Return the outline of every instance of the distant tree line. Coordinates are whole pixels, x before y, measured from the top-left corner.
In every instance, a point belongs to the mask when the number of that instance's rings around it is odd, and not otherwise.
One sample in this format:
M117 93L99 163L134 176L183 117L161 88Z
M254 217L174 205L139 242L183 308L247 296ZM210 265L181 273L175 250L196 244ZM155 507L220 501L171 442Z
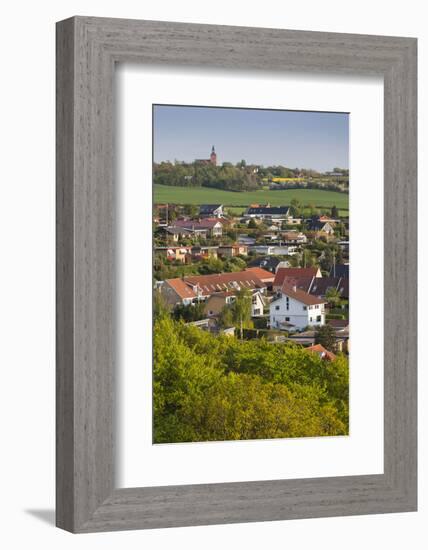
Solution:
M197 164L199 163L188 164L163 162L159 164L154 164L153 180L155 184L174 186L197 187L209 187L232 191L240 191L257 189L259 179L253 171L241 166L233 166L232 164L226 163L220 166L216 166L209 164Z
M342 178L329 181L332 177L313 170L308 170L296 168L289 168L282 166L260 166L248 165L243 159L235 165L229 162L225 162L218 166L200 163L169 162L153 163L153 180L155 184L173 186L196 187L211 187L231 191L245 191L257 189L263 181L271 182L273 178L295 178L299 177L319 179L323 181L321 188L338 190L338 184L347 186L348 171L337 168L333 171L343 174ZM306 181L304 188L320 188L320 182ZM299 182L289 186L295 189L299 187Z

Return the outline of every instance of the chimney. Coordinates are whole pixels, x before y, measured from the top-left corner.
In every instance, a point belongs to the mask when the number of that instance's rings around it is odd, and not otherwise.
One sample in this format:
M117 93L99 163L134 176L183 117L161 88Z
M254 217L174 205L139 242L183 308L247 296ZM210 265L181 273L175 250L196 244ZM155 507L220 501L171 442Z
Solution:
M292 288L295 293L297 290L297 286L294 284Z

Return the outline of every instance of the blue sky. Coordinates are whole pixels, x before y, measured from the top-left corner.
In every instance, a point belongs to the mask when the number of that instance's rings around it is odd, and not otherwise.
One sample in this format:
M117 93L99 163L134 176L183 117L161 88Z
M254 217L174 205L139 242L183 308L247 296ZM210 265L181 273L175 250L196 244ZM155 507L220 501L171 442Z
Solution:
M324 171L331 170L335 167L348 168L349 146L349 115L345 113L338 113L221 108L154 105L154 162L177 160L191 162L196 158L208 158L213 144L215 146L219 163L226 162L236 163L244 158L248 164L269 165L282 165L293 168L297 167Z

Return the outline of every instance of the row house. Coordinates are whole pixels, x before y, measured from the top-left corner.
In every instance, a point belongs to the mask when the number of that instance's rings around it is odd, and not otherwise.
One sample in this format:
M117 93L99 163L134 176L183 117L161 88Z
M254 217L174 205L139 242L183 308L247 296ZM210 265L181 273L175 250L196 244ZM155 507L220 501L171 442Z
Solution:
M250 291L259 290L264 293L267 286L251 269L239 272L214 274L206 275L192 275L182 278L167 279L160 285L159 290L167 302L172 307L179 304L186 305L200 301L205 301L212 295L218 293L230 292L235 293L242 289L246 289ZM269 278L273 275L268 272L261 273L261 269L258 275L264 275Z

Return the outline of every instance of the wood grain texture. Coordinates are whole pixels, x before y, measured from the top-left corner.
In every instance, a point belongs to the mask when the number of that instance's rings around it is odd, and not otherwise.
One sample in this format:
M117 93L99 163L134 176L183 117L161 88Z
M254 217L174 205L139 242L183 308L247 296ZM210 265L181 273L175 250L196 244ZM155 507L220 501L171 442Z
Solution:
M72 532L82 532L273 520L309 517L411 511L416 509L417 490L416 407L416 39L404 38L111 19L76 17L57 24L57 525ZM126 489L114 489L115 252L115 214L113 104L114 63L126 62L212 68L260 73L268 71L333 72L340 74L374 74L383 76L385 92L385 236L385 313L384 320L385 357L384 432L385 466L383 475Z

